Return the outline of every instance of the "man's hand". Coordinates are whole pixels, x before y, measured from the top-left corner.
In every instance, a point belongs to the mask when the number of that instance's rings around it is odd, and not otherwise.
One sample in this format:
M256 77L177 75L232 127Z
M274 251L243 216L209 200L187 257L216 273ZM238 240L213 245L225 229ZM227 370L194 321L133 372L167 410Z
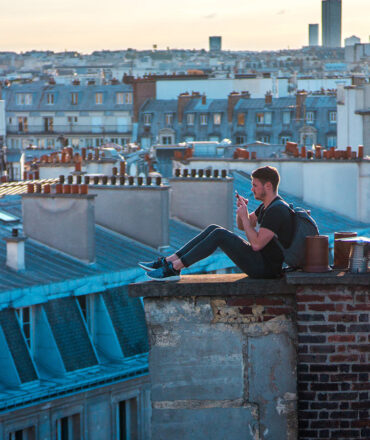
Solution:
M237 212L236 210L237 215L241 220L243 223L245 220L249 221L249 214L247 204L248 206L248 200L241 196L240 195L237 199Z

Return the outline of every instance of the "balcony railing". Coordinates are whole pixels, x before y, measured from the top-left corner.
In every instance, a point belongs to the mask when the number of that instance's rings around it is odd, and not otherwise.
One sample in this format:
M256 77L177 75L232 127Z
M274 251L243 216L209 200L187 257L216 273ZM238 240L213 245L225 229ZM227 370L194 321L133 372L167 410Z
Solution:
M77 124L55 125L32 125L28 124L27 126L7 126L7 134L17 134L21 135L34 134L58 134L62 135L75 134L120 134L131 133L132 129L132 125L83 125Z

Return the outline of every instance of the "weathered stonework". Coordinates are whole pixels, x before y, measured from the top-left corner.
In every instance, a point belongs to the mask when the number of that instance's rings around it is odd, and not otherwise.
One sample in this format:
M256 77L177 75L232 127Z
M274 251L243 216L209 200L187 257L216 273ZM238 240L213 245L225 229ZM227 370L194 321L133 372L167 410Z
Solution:
M152 439L278 440L351 438L370 439L369 418L369 296L370 274L349 274L342 270L323 274L291 273L281 280L253 280L241 274L227 275L185 276L177 283L144 283L130 286L130 296L145 297L144 302L151 345L150 368L152 384ZM297 411L299 420L299 429L297 429Z
M185 439L219 439L238 440L243 439L260 440L297 439L296 404L296 333L293 321L294 309L294 299L292 295L250 294L234 296L230 294L219 297L200 296L194 288L194 297L179 297L144 298L145 310L151 348L149 358L152 387L152 438L156 440Z

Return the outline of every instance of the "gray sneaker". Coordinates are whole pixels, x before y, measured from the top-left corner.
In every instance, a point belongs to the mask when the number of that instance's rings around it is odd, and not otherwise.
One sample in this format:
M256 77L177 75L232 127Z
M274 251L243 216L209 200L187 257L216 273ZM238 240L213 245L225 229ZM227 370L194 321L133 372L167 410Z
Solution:
M158 259L150 262L139 262L138 265L142 268L147 271L152 271L159 268L163 266L165 261L165 257L159 257Z
M172 263L170 262L165 261L165 264L161 267L155 270L153 270L149 272L147 272L147 276L152 280L157 281L176 281L180 280L180 270L178 270L174 269Z

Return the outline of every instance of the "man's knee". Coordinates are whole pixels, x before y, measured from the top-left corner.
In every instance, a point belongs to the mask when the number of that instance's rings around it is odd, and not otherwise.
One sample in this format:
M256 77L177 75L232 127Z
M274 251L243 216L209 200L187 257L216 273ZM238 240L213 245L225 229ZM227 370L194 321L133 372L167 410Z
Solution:
M231 232L222 227L218 227L213 230L212 235L214 236L218 243L222 243L225 240L227 240Z
M211 232L215 230L215 229L222 228L221 226L214 224L212 224L206 227L208 228L204 229L208 232Z

